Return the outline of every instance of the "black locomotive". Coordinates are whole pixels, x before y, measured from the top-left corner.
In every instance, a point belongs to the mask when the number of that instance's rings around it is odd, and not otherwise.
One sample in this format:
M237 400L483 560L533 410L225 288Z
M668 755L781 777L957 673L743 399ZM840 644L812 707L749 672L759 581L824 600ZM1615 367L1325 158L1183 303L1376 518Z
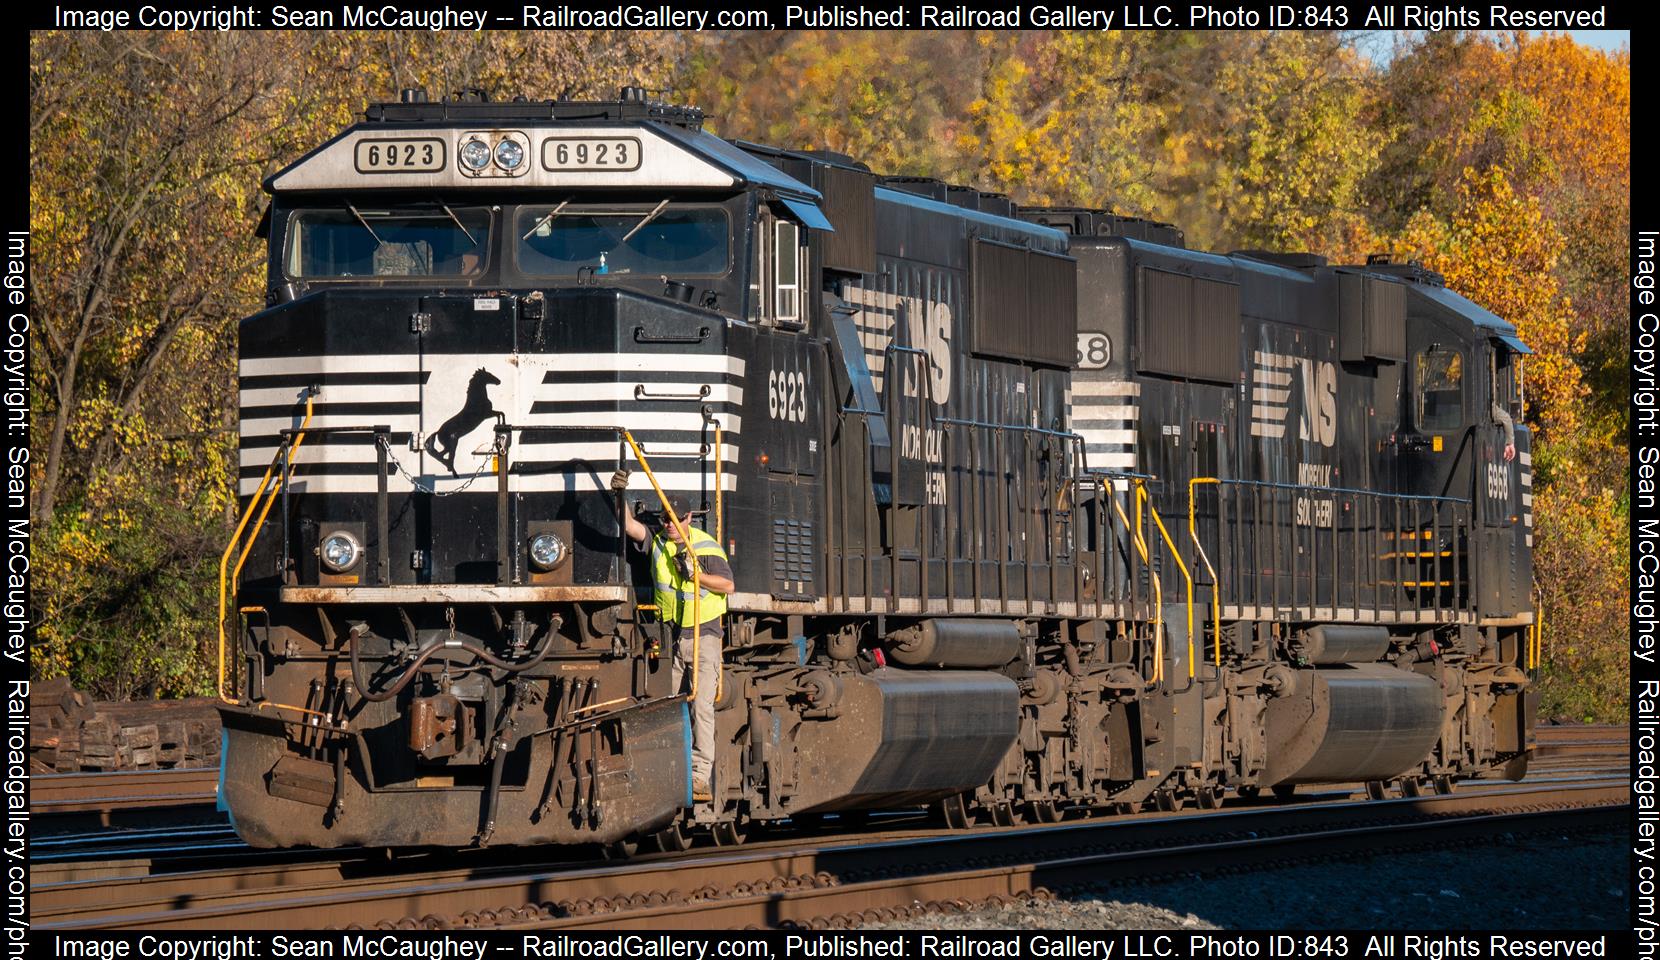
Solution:
M701 129L701 114L625 89L617 102L428 100L412 90L268 180L269 307L240 324L242 522L222 564L223 803L255 846L618 842L651 834L672 847L700 830L732 843L749 823L929 803L955 825L1182 803L1309 783L1366 782L1372 791L1451 789L1455 778L1521 776L1531 747L1530 458L1515 330L1413 264L1332 265L1311 254L1192 252L1174 227L1091 210L1017 207L1005 197L925 179L876 176L849 157L723 141ZM689 496L735 571L718 692L713 801L691 801L687 695L672 687L646 566L621 533L622 515L676 493ZM626 493L607 485L619 466L634 471Z

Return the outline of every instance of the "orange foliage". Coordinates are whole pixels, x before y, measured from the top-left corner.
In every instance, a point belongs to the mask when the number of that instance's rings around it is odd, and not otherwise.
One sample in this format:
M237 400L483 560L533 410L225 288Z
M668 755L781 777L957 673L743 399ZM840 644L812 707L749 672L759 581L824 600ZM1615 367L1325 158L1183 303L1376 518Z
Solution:
M1585 333L1576 327L1576 317L1554 274L1564 239L1544 214L1539 199L1516 195L1505 172L1495 169L1482 173L1468 169L1457 189L1458 203L1451 217L1443 222L1422 210L1409 224L1400 241L1431 268L1443 274L1449 287L1517 326L1520 336L1535 350L1526 367L1531 403L1530 416L1556 435L1575 429L1579 420L1579 400L1586 393L1574 355L1584 347Z

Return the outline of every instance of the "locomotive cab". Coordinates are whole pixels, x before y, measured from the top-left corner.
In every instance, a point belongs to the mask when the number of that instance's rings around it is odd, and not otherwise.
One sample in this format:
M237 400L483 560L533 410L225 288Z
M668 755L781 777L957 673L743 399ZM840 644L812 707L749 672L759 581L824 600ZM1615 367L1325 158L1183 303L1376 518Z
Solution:
M613 103L406 102L371 106L364 121L268 180L268 309L241 324L242 493L250 521L229 553L241 636L235 706L225 707L230 748L229 806L250 842L449 844L476 840L610 840L664 823L686 803L685 708L670 682L643 557L621 537L620 510L653 509L668 492L689 495L701 527L722 532L740 475L758 468L744 456L746 405L764 410L768 395L744 391L756 341L805 326L807 231L828 228L813 188L703 132L698 111L657 104L631 89ZM483 796L515 833L454 813ZM567 778L549 777L554 743L570 745ZM608 482L618 467L635 469L632 489L618 496ZM759 577L738 563L739 591ZM403 799L352 801L357 792ZM799 383L787 402L805 404ZM328 731L305 735L296 721Z

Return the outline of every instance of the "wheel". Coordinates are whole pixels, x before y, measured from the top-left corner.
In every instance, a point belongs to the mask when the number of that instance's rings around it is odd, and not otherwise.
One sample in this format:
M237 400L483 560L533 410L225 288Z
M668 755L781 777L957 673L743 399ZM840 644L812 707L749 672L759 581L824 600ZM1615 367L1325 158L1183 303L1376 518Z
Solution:
M1185 805L1185 798L1178 794L1173 790L1160 790L1155 795L1158 810L1165 812L1175 812L1181 810Z
M747 838L747 824L737 820L720 821L713 825L711 832L712 838L717 847L731 847L741 845Z
M1424 796L1424 783L1421 778L1414 776L1409 776L1400 779L1400 792L1403 797L1414 798Z
M690 835L683 830L679 824L673 824L652 835L651 840L652 844L658 851L666 853L674 853L683 852L691 848L692 842Z
M1288 802L1292 801L1296 793L1296 786L1293 784L1279 784L1272 787L1272 792L1276 799L1282 802Z
M1000 827L1010 827L1015 825L1019 822L1014 806L1007 802L997 802L987 807L987 812L992 823Z
M1387 798L1387 784L1383 781L1373 780L1366 782L1365 787L1366 793L1369 799L1374 800L1382 800Z
M1455 791L1457 781L1450 775L1441 775L1435 777L1433 780L1434 789L1437 794L1446 795L1450 795Z
M963 794L957 794L946 798L940 802L940 812L946 826L952 829L966 829L971 825L971 820Z
M1035 823L1051 824L1060 822L1064 816L1064 811L1057 802L1050 800L1031 801L1026 804L1026 818Z
M640 841L636 838L630 838L606 844L602 849L602 858L611 861L625 861L631 859L640 851Z
M1241 799L1249 801L1256 801L1260 796L1261 788L1255 784L1237 787L1237 794Z
M1221 809L1223 803L1224 791L1221 787L1207 785L1199 788L1196 795L1197 805L1200 809L1211 810Z

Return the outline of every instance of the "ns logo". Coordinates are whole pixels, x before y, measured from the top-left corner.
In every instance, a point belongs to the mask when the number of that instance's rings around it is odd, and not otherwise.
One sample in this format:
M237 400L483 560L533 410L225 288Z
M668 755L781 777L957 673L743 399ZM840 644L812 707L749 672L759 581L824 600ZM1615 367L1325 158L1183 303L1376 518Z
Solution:
M1302 411L1300 436L1304 441L1313 440L1328 448L1334 445L1336 436L1336 372L1334 363L1301 358L1299 363L1302 385Z
M1298 414L1298 438L1330 448L1335 444L1337 428L1336 413L1336 367L1332 362L1258 351L1255 355L1251 396L1251 435L1268 439L1282 439L1288 434L1288 419L1295 410Z

